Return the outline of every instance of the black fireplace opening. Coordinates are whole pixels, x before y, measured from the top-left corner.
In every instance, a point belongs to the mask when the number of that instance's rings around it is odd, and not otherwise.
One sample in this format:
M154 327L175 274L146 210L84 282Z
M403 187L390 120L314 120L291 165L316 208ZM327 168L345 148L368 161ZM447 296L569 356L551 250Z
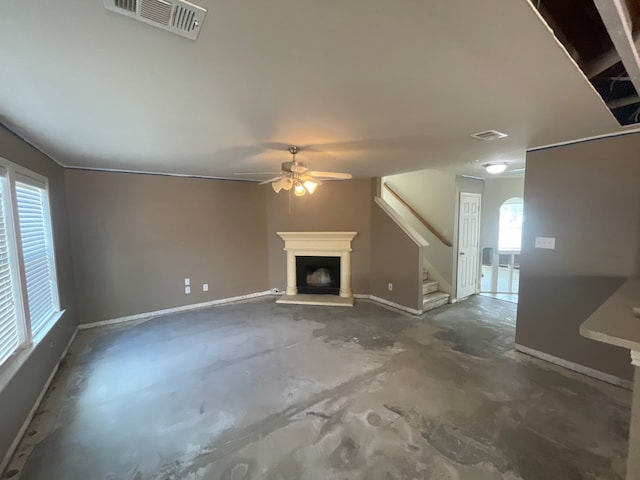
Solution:
M305 294L328 294L339 295L340 285L340 257L297 256L296 257L296 269L297 287L298 293Z

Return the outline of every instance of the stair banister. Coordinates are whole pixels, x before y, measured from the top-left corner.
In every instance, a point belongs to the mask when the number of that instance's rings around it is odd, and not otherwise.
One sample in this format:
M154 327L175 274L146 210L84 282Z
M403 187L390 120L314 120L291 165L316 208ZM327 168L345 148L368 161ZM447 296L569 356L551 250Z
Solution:
M439 240L445 245L452 248L452 243L445 237L439 233L437 229L433 226L425 219L409 204L395 191L386 183L384 183L384 188L388 191L402 204L414 215L417 220L421 223Z

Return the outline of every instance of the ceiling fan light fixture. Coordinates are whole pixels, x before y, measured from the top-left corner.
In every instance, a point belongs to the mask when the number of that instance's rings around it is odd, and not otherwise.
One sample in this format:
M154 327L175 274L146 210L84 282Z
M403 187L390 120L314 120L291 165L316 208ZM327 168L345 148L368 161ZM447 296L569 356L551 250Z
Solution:
M307 190L309 194L313 194L316 189L318 185L318 183L312 180L305 180L303 184L304 188Z
M497 174L501 173L505 171L509 163L505 162L497 162L495 163L490 163L484 164L482 165L489 174Z
M296 184L294 187L294 192L296 196L303 196L305 193L306 192L305 187L302 183L296 183Z
M322 185L324 180L344 180L352 178L351 174L345 173L326 171L310 171L306 164L296 160L296 155L299 151L298 147L292 146L288 150L292 155L292 160L287 162L283 162L281 166L281 171L276 177L260 182L261 185L267 184L271 184L274 192L278 193L283 190L288 191L294 189L295 196L304 196L306 193L313 194L318 186Z

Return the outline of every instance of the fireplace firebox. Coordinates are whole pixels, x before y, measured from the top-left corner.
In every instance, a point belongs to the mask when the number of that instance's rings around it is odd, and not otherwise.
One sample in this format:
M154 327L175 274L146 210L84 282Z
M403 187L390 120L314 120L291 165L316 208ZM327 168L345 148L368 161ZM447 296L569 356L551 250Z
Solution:
M340 289L340 257L318 256L296 256L296 280L298 292L302 294L324 294L339 295Z

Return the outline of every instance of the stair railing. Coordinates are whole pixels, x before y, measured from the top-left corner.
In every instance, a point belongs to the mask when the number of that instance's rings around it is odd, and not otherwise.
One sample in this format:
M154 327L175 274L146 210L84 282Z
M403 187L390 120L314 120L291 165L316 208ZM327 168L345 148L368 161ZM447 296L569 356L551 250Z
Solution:
M438 232L438 230L425 219L408 203L395 191L391 188L388 184L384 183L384 188L412 213L418 221L422 224L439 240L445 245L452 248L452 243L445 237Z

